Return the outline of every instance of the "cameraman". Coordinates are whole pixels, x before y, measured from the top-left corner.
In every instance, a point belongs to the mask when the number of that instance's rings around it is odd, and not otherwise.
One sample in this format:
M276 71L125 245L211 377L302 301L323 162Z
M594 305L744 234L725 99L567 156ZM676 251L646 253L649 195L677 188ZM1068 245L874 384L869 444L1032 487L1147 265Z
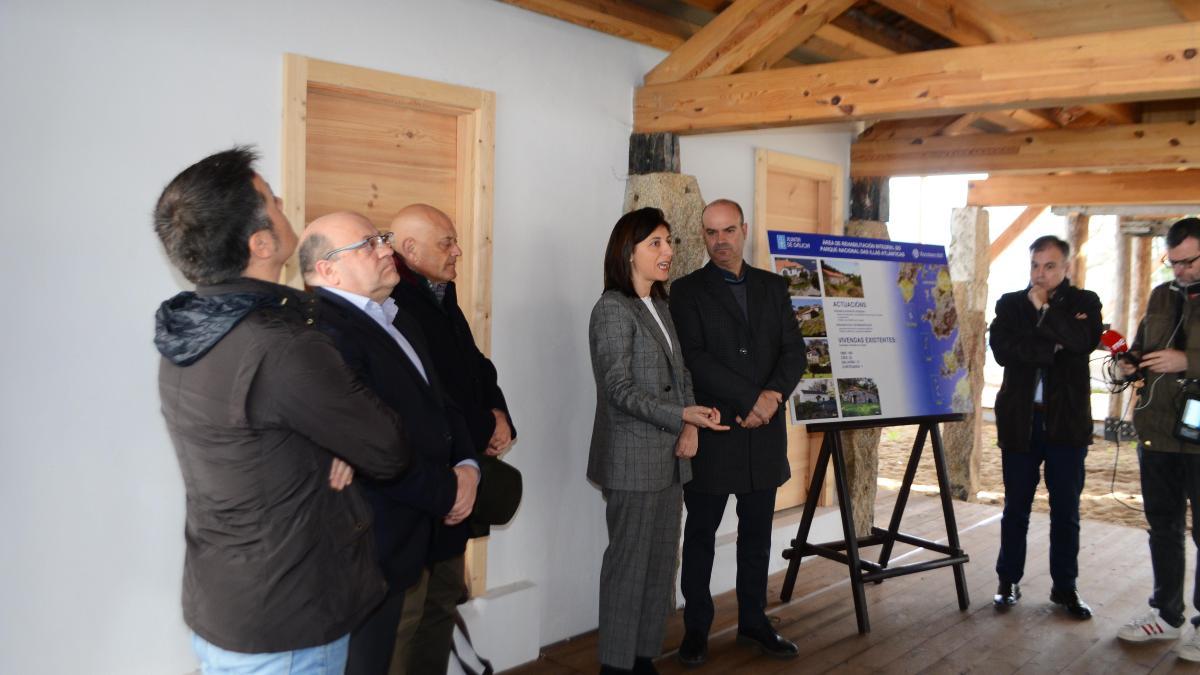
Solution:
M1177 639L1184 624L1184 591L1186 508L1190 501L1194 522L1200 523L1200 445L1179 440L1173 434L1180 416L1187 380L1200 377L1200 218L1185 218L1174 223L1167 234L1168 252L1163 262L1173 270L1175 280L1157 286L1150 295L1146 315L1141 321L1131 351L1137 365L1122 360L1121 369L1128 378L1141 369L1145 384L1140 388L1133 418L1139 439L1138 454L1154 581L1149 611L1134 618L1119 630L1118 638L1131 642ZM1200 661L1200 637L1193 628L1176 649L1179 657L1191 661ZM1198 577L1192 604L1200 609L1200 581ZM1200 624L1200 616L1192 618L1193 626ZM1200 546L1195 528L1192 540Z

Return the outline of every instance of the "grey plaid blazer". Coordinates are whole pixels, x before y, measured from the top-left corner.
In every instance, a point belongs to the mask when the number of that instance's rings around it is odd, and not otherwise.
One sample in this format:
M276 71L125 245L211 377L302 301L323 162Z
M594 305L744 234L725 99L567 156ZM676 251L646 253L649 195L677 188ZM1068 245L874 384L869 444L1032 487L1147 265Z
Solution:
M589 479L606 489L648 492L665 489L674 481L677 466L680 483L691 479L690 460L675 458L674 446L682 427L682 411L685 406L694 404L691 377L684 364L678 338L666 303L656 299L654 304L675 348L669 346L658 324L642 300L612 290L604 292L592 310L589 329L590 352L597 393L597 403L587 473Z

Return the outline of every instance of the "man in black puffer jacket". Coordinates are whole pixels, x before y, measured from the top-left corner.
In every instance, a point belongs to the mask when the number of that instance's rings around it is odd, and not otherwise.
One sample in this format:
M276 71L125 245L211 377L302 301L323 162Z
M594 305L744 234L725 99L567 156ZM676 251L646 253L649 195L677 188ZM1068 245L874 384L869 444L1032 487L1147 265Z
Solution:
M254 153L237 148L205 158L180 174L164 190L155 209L155 229L171 261L198 288L165 301L158 311L155 342L163 357L158 376L162 410L181 467L187 496L186 549L183 588L184 619L194 632L193 645L206 673L218 663L236 673L257 666L255 672L342 673L349 633L383 597L386 586L377 567L369 530L370 512L356 488L346 489L354 469L376 478L394 478L406 469L411 459L399 418L355 380L329 339L312 327L314 300L310 295L275 283L296 245L296 236L269 187L253 169ZM274 665L291 663L291 671L273 671Z
M989 341L996 360L1004 369L1003 383L994 403L999 445L1002 451L1005 500L1001 529L1001 546L996 568L1000 584L993 603L1000 610L1016 604L1020 596L1018 583L1023 577L1029 516L1043 463L1051 510L1050 548L1051 600L1079 619L1091 618L1091 610L1077 594L1079 531L1079 500L1084 480L1084 461L1092 435L1089 358L1101 334L1101 302L1095 293L1072 286L1066 276L1070 245L1055 236L1042 236L1032 243L1029 287L1003 295L997 303Z

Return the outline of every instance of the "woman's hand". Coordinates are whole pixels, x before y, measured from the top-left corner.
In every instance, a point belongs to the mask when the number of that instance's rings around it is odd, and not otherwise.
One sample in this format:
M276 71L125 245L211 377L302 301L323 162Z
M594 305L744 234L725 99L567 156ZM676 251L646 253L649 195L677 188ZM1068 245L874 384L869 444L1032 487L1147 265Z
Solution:
M715 408L703 406L688 406L684 408L682 417L684 422L701 428L705 428L716 431L724 431L730 428L720 424L720 412Z
M698 432L697 427L691 424L685 424L682 431L679 436L675 445L675 455L680 458L689 458L693 457L697 454L698 446Z

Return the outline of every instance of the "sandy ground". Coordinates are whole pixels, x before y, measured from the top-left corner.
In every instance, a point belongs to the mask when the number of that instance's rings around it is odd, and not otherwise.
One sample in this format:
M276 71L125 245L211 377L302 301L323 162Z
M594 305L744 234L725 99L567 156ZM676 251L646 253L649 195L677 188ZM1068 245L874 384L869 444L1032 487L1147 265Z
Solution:
M1089 449L1085 464L1086 476L1081 502L1081 518L1145 529L1136 450L1132 442L1122 442L1118 448L1113 442L1097 439ZM887 428L883 431L879 454L879 486L896 489L900 486L915 437L917 426ZM1003 504L1001 453L996 444L996 426L985 422L983 430L983 449L980 465L980 489L976 500L985 503ZM930 447L927 442L916 477L914 490L927 493L936 493L936 477ZM1033 507L1035 511L1048 512L1048 496L1043 482L1039 487Z

